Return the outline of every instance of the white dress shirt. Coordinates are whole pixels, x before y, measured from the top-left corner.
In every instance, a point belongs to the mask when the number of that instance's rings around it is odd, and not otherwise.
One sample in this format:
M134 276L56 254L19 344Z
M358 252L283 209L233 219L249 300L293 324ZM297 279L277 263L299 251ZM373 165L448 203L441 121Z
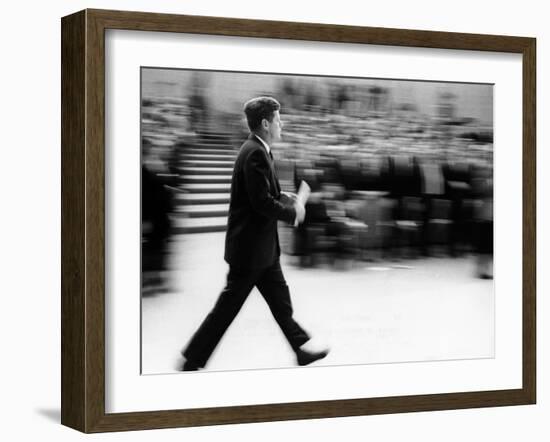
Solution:
M269 156L270 152L270 148L268 144L259 136L256 134L254 134L258 140L259 140L266 150ZM298 219L296 214L295 220L293 224L294 228L298 226Z
M260 137L256 134L255 135L257 139L258 137L258 139L265 148L266 149L268 154L270 153L270 148L268 144Z

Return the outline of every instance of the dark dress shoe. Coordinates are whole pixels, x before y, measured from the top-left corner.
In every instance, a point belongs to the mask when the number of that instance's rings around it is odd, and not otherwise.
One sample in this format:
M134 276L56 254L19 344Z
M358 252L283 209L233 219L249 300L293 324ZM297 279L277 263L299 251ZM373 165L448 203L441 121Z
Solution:
M188 360L187 359L183 365L182 370L183 371L196 371L200 369L201 367L193 362Z
M176 370L179 371L196 371L203 368L192 361L184 359L185 358L180 358L176 366Z
M296 352L297 356L297 362L299 366L305 366L310 364L318 360L325 358L328 354L330 350L314 351L308 351L300 349Z

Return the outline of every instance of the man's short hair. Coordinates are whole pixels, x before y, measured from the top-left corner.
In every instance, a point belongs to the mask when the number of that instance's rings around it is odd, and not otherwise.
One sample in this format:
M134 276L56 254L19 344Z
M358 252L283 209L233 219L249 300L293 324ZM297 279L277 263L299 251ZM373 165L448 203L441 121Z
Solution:
M261 125L262 120L265 119L271 122L274 116L274 112L280 110L280 103L272 97L264 96L251 99L244 104L244 112L246 116L248 125L250 130L253 131L257 130Z

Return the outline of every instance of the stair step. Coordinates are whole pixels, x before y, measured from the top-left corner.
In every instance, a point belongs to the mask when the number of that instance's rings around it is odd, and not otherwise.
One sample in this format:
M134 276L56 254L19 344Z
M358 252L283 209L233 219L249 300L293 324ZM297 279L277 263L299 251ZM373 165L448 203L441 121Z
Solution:
M190 148L182 149L181 153L184 155L189 154L215 154L213 155L222 154L228 154L226 155L232 154L233 156L237 155L238 151L231 148L222 149L222 148L197 147L195 147Z
M227 140L198 140L192 143L192 147L197 148L204 149L202 148L211 149L216 149L233 150L237 147L234 143Z
M216 232L225 231L227 227L227 217L214 217L210 218L180 218L173 221L173 229L175 233L197 233Z
M176 195L176 205L180 204L185 206L192 205L200 205L223 204L228 204L230 200L230 193L220 192L218 193L181 193Z
M179 161L182 165L197 165L207 167L232 167L235 161L227 159L225 160L218 160L220 159L215 160L193 159L186 159L184 158Z
M231 134L228 132L221 132L206 130L199 130L198 129L197 134L201 139L216 140L220 139L225 140L227 140L231 138Z
M229 204L202 204L200 205L189 205L179 206L176 210L175 214L178 216L186 216L191 218L214 217L226 217L228 213L229 208Z
M189 175L200 175L204 174L209 175L223 175L232 176L233 168L225 168L203 167L181 167L177 169L179 169L182 175L186 176Z
M231 175L187 175L182 177L182 181L185 183L198 184L229 184L232 178Z
M197 141L202 142L212 142L214 143L219 142L223 142L227 143L231 141L232 138L230 134L210 134L210 135L203 133L197 132L196 137Z
M157 132L144 131L142 135L143 138L148 138L154 145L170 146L174 144L176 140L175 136L171 134L165 134Z
M182 160L187 160L194 161L198 160L211 161L234 161L236 157L236 153L230 152L223 154L208 154L210 153L199 154L187 153L187 152L182 155Z
M186 183L181 186L181 188L184 192L191 193L225 193L229 194L230 190L230 184L226 183Z

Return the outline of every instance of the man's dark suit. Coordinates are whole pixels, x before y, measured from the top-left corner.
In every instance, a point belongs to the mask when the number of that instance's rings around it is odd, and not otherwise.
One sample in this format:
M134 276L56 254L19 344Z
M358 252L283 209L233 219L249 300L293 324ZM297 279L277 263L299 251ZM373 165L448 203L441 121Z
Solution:
M256 286L266 301L274 317L294 351L309 340L309 336L294 320L289 290L279 263L280 249L277 228L277 220L293 223L296 217L296 210L291 206L282 204L279 200L281 196L280 186L275 172L272 158L255 134L251 134L241 147L235 163L232 180L228 222L225 245L225 259L230 266L227 278L227 282L216 303L199 328L182 354L197 367L204 367L219 341L241 308L252 289Z

